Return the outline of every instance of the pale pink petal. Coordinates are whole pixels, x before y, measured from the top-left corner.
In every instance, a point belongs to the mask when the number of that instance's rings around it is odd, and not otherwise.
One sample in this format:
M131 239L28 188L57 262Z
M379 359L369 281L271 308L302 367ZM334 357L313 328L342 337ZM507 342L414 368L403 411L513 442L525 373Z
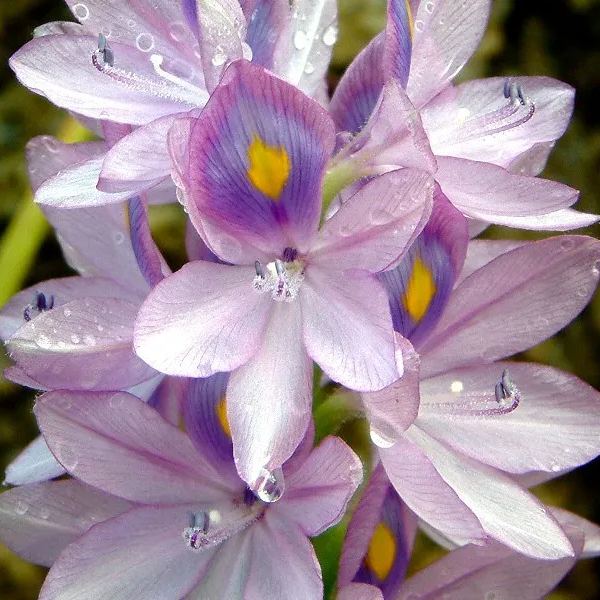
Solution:
M512 164L513 160L537 144L554 142L563 135L571 118L574 100L574 89L565 83L546 77L496 77L471 81L447 89L426 106L422 112L423 123L428 133L432 148L436 155L451 156L491 163L519 172ZM506 119L484 119L509 106L514 101L504 96L504 87L507 82L521 87L523 95L528 103L513 109L514 114ZM535 110L527 121L519 125L507 128L512 123L516 123L526 118L530 110Z
M411 169L403 169L382 175L374 179L343 204L333 217L325 222L311 251L311 261L340 270L352 268L376 272L384 270L397 260L419 234L430 216L433 196L433 178L425 172Z
M583 213L569 208L565 208L542 215L522 216L495 216L494 221L496 224L537 231L567 231L590 226L596 223L600 220L600 216L595 214Z
M168 115L139 128L123 138L112 147L106 155L99 176L98 189L112 193L127 192L131 194L143 191L155 185L170 175L171 164L167 146L167 134L178 115Z
M513 174L500 167L487 163L458 158L438 157L438 170L435 176L445 194L455 206L461 210L466 216L494 223L505 221L513 217L529 217L554 212L572 205L577 200L579 192L563 184L543 179Z
M189 506L174 507L147 507L135 508L117 517L96 525L63 551L48 575L40 594L40 600L106 600L141 600L145 599L178 600L193 588L207 567L213 553L211 549L201 553L191 552L181 534L189 522Z
M321 600L323 596L323 587L319 563L312 546L304 534L296 524L286 522L272 511L268 511L262 520L252 527L252 542L253 548L244 598L254 599L298 600Z
M304 343L308 352L330 378L356 391L377 391L393 383L399 376L395 355L393 328L386 293L382 286L370 275L364 272L336 271L331 268L324 269L311 264L307 271L301 292Z
M112 390L126 388L150 379L156 372L133 353L133 325L139 304L116 298L87 297L74 300L52 309L42 312L20 327L7 341L8 354L28 376L50 388L67 389Z
M432 4L420 2L414 16L414 31L411 66L407 88L408 93L415 105L419 108L432 98L450 81L455 77L474 52L482 38L489 16L491 0L475 0L468 2L456 2L456 0L441 0Z
M265 470L271 472L279 468L291 456L303 439L309 423L312 397L312 378L311 363L301 339L302 324L299 304L295 302L290 304L275 304L260 347L252 359L240 368L232 372L227 390L227 409L234 447L234 455L237 469L243 479L253 487Z
M362 399L370 426L370 432L371 438L375 444L384 447L388 447L399 440L403 432L410 427L419 412L419 373L420 359L409 341L396 334L396 342L397 352L402 355L404 371L399 379L381 391L362 394Z
M442 372L454 367L497 360L531 347L549 337L566 325L585 307L596 288L600 274L600 245L597 240L582 236L559 236L554 238L532 243L500 256L466 279L454 292L438 325L420 350L422 373L426 376Z
M79 537L96 522L100 522L122 513L132 507L129 502L72 480L65 480L21 486L8 491L0 495L0 538L6 546L23 558L36 564L51 566L63 549Z
M560 472L574 468L591 460L600 454L600 393L572 375L546 366L522 363L494 363L447 373L421 382L422 399L417 425L432 436L471 458L511 473L526 473L530 471ZM482 415L486 407L495 404L494 389L504 369L508 369L511 381L518 387L521 398L518 406L511 413Z
M328 437L315 448L297 471L286 477L286 491L280 502L273 507L284 519L297 523L307 536L312 537L318 535L341 519L353 494L362 480L362 465L359 459L350 448L338 437Z
M6 468L4 484L16 485L20 485L45 481L63 475L66 471L50 451L43 437L39 435L23 450L19 454Z
M532 495L501 472L454 452L413 425L407 433L412 442L418 444L442 479L454 490L458 497L474 514L487 534L517 551L530 557L544 559L555 559L573 556L573 549L564 533L547 509ZM428 519L429 524L437 526Z
M52 452L70 474L91 485L133 501L144 503L206 502L226 497L227 493L216 471L197 453L188 437L178 429L166 421L153 409L138 399L126 393L98 393L48 392L38 399L34 410L41 430Z
M174 375L198 377L208 376L217 372L231 370L247 362L258 351L272 306L271 299L254 291L252 285L255 273L251 267L240 267L197 261L188 264L156 286L142 306L136 322L134 341L136 351L141 358L161 372Z
M595 558L600 556L600 527L594 523L566 510L556 507L551 507L551 512L562 526L580 531L584 537L584 544L579 558Z
M552 590L575 564L576 558L568 557L556 560L538 560L525 556L496 543L492 543L484 547L470 545L457 549L411 577L404 584L396 600L426 599L443 598L447 600L515 599L523 600L539 600ZM581 544L581 538L572 540Z
M342 588L337 596L338 600L384 600L383 594L377 587L365 584L353 583Z
M379 448L379 454L388 478L404 502L421 519L458 543L482 543L486 539L486 535L478 519L473 513L461 500L453 489L440 475L423 449L405 437L388 449Z

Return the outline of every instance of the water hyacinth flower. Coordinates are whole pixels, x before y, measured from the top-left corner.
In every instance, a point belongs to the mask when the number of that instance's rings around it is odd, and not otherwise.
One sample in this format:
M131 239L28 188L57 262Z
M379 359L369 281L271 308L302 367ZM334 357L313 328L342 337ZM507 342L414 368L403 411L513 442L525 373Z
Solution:
M202 417L191 430L192 439L138 399L126 393L74 392L48 392L37 401L35 411L38 423L53 452L77 481L59 481L13 489L0 497L0 521L3 541L31 560L52 566L39 598L133 599L228 598L303 598L319 600L323 593L319 565L307 537L316 535L339 520L362 477L362 464L346 444L332 436L313 449L310 435L284 469L287 483L285 494L277 503L266 502L280 496L276 486L263 489L260 497L255 496L237 476L228 444L215 445L217 429L224 433L219 415L219 396L205 394L197 401L206 404ZM46 547L43 543L52 524L38 517L42 510L63 524L59 536ZM211 459L215 452L223 453L218 461ZM212 455L205 455L206 446L212 448Z
M573 376L542 365L498 361L545 340L567 324L584 308L594 291L600 276L600 244L592 238L573 236L558 237L536 242L471 242L463 267L468 234L463 218L449 202L438 196L431 221L397 267L380 275L386 286L396 331L414 343L413 358L405 361L405 377L385 390L371 394L364 404L372 425L376 417L373 440L380 445L379 455L389 478L404 501L423 521L456 543L481 543L491 537L522 553L539 558L557 558L571 553L570 545L555 520L523 486L534 473L549 479L591 460L600 453L600 418L598 393ZM398 419L385 419L372 408L384 407L384 417L391 413L390 403L395 403ZM405 419L406 411L412 411L413 421Z
M455 86L452 81L473 53L480 41L488 19L490 0L456 3L451 0L409 2L405 0L389 0L387 29L372 41L348 68L332 99L331 111L339 130L357 134L338 155L337 170L364 173L412 165L403 140L406 122L419 133L421 147L428 142L431 168L445 195L468 217L486 222L530 229L566 230L589 225L597 221L597 216L578 213L568 208L578 199L578 192L561 184L533 177L541 172L554 143L565 132L572 113L574 90L566 84L546 77L517 77L476 80Z
M315 7L309 0L300 0L291 8L286 0L254 0L217 2L213 0L162 1L148 6L144 3L126 3L118 7L105 0L76 1L68 0L68 4L79 23L50 23L38 28L35 37L11 58L10 65L22 83L59 106L86 117L125 125L123 139L111 141L115 146L106 153L70 168L44 186L36 198L41 203L63 207L92 206L115 202L168 182L170 166L166 143L167 132L177 115L203 107L229 62L244 57L272 70L307 93L325 101L325 76L337 30L335 0L325 0ZM65 196L63 186L79 186L82 194Z
M409 578L405 576L417 527L417 519L396 494L379 464L372 474L348 526L343 547L338 580L339 598L346 600L400 600L444 598L448 600L478 600L482 598L517 598L524 600L539 600L552 590L579 559L598 556L600 536L600 528L584 519L561 509L552 509L573 545L575 556L550 560L538 560L526 557L495 542L488 543L484 546L469 545L453 550L447 555Z
M320 190L325 164L333 149L334 131L330 118L318 104L265 71L244 61L232 64L200 117L181 120L171 131L171 150L177 169L176 175L191 221L210 249L228 265L194 261L158 285L142 307L136 324L135 347L140 357L158 370L171 375L205 377L224 371L232 371L227 390L227 413L232 432L236 462L241 476L252 485L279 466L293 453L308 426L312 395L312 357L331 378L353 389L366 391L384 388L399 377L392 324L384 289L373 275L395 262L429 217L432 189L431 178L423 171L409 170L385 175L369 184L318 231L321 208ZM370 210L365 221L365 205Z

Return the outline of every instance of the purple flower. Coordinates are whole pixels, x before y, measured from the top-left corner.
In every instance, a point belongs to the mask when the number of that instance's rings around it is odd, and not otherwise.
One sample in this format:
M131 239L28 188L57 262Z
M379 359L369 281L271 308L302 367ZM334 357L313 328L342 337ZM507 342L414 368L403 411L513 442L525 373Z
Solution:
M579 559L597 556L600 530L597 526L569 512L556 508L550 508L573 545L575 556L548 560L540 560L524 556L496 542L490 541L483 546L467 545L458 549L450 545L451 553L406 580L405 573L417 527L417 518L397 496L386 477L384 470L380 466L375 469L351 518L343 546L338 579L339 597L345 600L395 600L417 598L445 598L449 600L460 600L488 598L517 598L525 600L538 600L550 592Z
M491 537L527 555L540 558L557 558L571 553L569 543L553 518L523 486L556 476L596 457L600 450L600 418L598 393L574 376L537 364L496 362L539 343L569 323L590 300L600 277L600 247L595 239L567 235L536 242L471 242L463 267L468 234L461 215L438 194L431 221L397 267L380 275L386 286L396 331L414 342L415 355L405 362L405 375L396 385L363 397L383 466L402 499L423 521L457 543L480 543Z
M272 471L288 459L304 435L310 417L313 358L333 380L357 390L380 390L399 377L392 324L384 288L373 275L394 263L422 228L429 215L432 190L431 178L422 171L410 170L390 173L370 183L318 231L321 208L320 195L324 168L334 146L334 128L325 110L298 90L245 61L232 64L199 119L180 120L171 131L171 149L177 169L176 177L192 222L211 250L228 265L194 261L157 286L142 307L136 324L135 343L137 354L156 369L172 375L206 377L222 371L232 371L227 390L227 412L233 435L235 460L241 476L253 486L263 470Z
M35 38L10 59L11 66L23 84L44 95L57 105L89 118L122 123L121 135L110 140L109 147L88 160L66 170L43 186L36 196L36 201L53 206L81 207L112 203L166 184L171 192L170 201L174 201L175 195L169 180L170 164L166 142L168 130L177 116L190 111L196 113L203 107L219 81L223 71L230 62L245 57L271 70L309 94L326 102L325 76L336 31L336 4L334 0L296 2L293 11L286 0L247 0L243 2L206 0L161 1L152 7L136 3L127 3L116 7L104 0L67 1L79 23L50 23L37 29Z
M410 3L405 0L390 0L388 4L388 22L386 31L372 41L347 70L332 99L331 110L339 130L358 134L338 156L339 168L348 160L353 169L363 174L403 166L414 166L414 149L407 148L407 128L418 143L418 152L426 158L445 195L468 217L486 222L524 228L564 230L585 226L597 221L597 216L578 213L568 208L578 197L578 192L558 183L533 177L541 172L554 143L564 132L572 114L574 91L569 85L544 77L489 78L454 86L451 82L477 47L487 22L490 0L480 0L458 4L450 0Z
M222 427L219 395L207 393L200 400L207 408L190 438L138 399L126 393L48 392L37 401L35 412L41 429L55 455L78 481L59 481L14 489L0 497L3 542L29 559L52 567L41 593L41 598L156 598L177 600L189 593L192 597L321 599L323 594L319 565L307 537L317 535L340 519L362 476L361 463L348 446L336 438L328 438L313 450L310 435L284 468L287 484L285 496L276 503L265 502L250 492L236 474L231 458L212 461L201 452L208 446L214 448L215 428ZM271 480L261 491L261 496L272 501L281 494L276 482Z

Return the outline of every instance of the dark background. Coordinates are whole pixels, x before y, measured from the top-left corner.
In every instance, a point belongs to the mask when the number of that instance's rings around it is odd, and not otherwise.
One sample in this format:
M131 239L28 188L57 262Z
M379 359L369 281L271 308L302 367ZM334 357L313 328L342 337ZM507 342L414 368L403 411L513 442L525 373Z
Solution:
M568 184L581 190L580 210L600 213L599 169L600 165L600 114L596 92L600 78L600 2L596 0L495 0L492 21L479 51L462 75L463 79L495 75L549 75L568 82L577 89L575 117L569 130L552 155L545 176ZM45 22L70 18L61 0L3 0L0 4L0 305L18 288L46 279L68 274L57 244L30 202L23 152L27 140L34 135L60 133L71 141L82 133L65 128L65 114L19 85L7 65L8 57L30 38L34 27ZM575 322L554 338L527 352L523 358L557 366L574 373L598 389L600 385L600 295L596 294L594 301ZM340 0L341 30L329 80L333 87L356 52L384 25L384 0ZM37 434L31 410L33 394L0 379L0 471ZM596 522L600 522L599 476L600 462L596 461L563 478L540 488L539 493L546 502L566 507ZM0 597L4 600L23 600L36 598L45 570L23 562L0 545ZM550 597L555 600L600 598L600 561L583 561ZM156 236L172 266L183 262L182 235L182 216L174 205L152 215ZM433 560L435 554L425 542L419 542L415 568ZM496 237L541 237L497 228L486 234ZM7 360L0 349L0 367L6 366ZM596 227L586 232L597 237L600 230Z

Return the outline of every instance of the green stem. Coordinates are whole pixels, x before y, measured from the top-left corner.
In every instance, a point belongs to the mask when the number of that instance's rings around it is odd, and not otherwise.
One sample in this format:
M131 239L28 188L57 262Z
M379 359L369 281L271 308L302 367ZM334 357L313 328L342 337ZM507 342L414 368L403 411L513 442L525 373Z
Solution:
M363 175L357 164L353 161L349 159L335 164L328 169L325 175L323 183L323 194L322 213L323 217L327 212L333 200L342 190L362 177Z

